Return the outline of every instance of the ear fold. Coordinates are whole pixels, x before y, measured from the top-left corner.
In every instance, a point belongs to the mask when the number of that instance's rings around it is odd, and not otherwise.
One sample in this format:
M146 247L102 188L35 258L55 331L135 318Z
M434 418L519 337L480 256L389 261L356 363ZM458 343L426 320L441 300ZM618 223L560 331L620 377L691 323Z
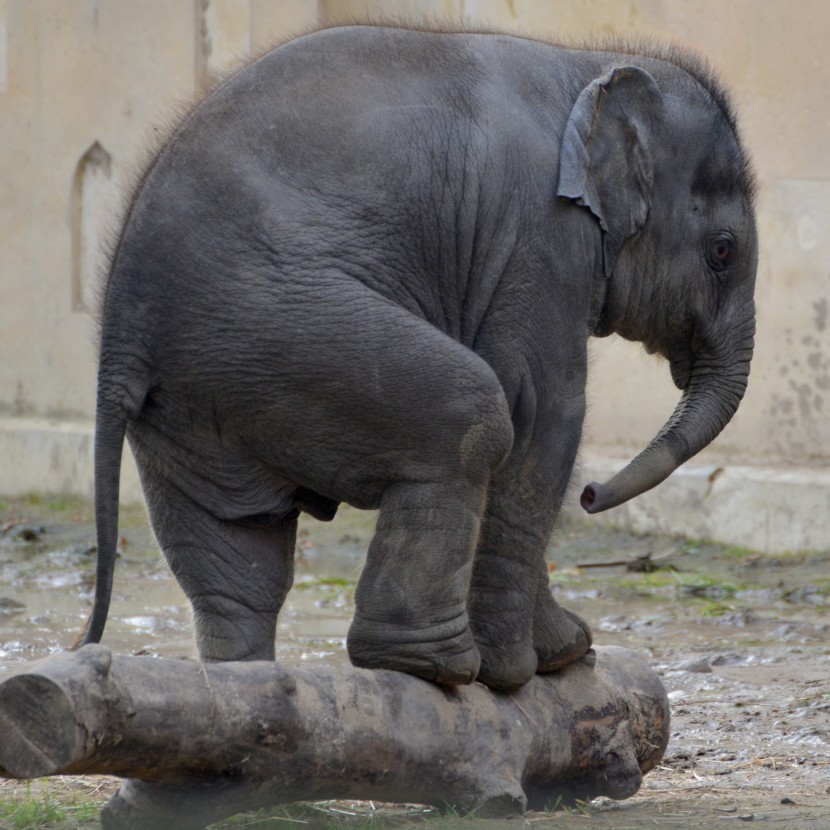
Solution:
M591 82L580 94L569 116L561 146L558 194L590 209L599 221L603 233L604 275L610 277L622 244L643 227L648 215L654 172L654 153L651 144L663 106L663 98L653 77L642 69L632 66L616 68Z

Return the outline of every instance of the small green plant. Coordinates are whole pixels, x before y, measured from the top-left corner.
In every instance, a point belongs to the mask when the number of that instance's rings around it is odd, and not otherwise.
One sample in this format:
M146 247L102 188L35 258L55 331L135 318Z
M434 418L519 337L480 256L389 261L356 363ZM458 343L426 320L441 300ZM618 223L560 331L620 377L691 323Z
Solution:
M584 584L584 579L581 573L572 569L558 571L554 570L549 573L549 580L552 585L567 586L580 586Z
M73 828L91 826L98 827L101 810L106 805L106 800L101 801L85 801L70 805L66 805L67 818L72 822L70 826Z
M25 796L21 798L12 798L0 802L0 819L3 823L16 830L37 830L66 820L66 810L54 801L50 794L46 793L39 798L32 794L31 785L27 783Z
M467 821L475 818L477 812L475 808L464 809L453 805L446 804L439 814L438 818L443 819Z
M296 581L294 587L299 590L314 588L337 588L351 590L355 589L357 583L353 580L335 577L303 579Z
M310 823L306 820L308 809L299 805L295 807L286 807L267 809L246 813L229 818L211 826L215 830L243 830L243 828L255 828L255 830L281 830L294 825L306 825Z
M590 801L576 800L572 808L574 813L581 816L590 817L592 814L592 806Z
M726 557L742 560L759 554L756 552L748 548L737 546L726 546L721 549L721 554Z
M672 571L652 571L654 572L644 573L634 576L621 577L615 581L616 587L627 590L648 592L671 587L677 585L677 580Z
M48 510L59 513L67 513L72 509L74 505L68 498L57 497L48 500L43 503L43 506Z
M737 591L735 586L717 579L700 574L692 574L678 579L677 590L681 596L707 599L712 600L721 600L734 597Z
M562 816L571 816L590 817L592 814L592 806L590 801L566 799L563 795L558 795L556 799L550 806L546 808L545 812L549 814L554 813L558 813ZM558 817L551 816L552 820Z
M563 809L565 805L565 801L562 794L558 794L553 802L546 807L545 812L548 813L554 813Z

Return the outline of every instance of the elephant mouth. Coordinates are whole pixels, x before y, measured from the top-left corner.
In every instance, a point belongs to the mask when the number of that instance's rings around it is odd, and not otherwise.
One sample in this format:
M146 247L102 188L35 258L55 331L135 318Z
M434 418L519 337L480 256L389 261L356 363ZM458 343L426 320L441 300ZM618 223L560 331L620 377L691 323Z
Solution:
M693 365L693 355L689 352L675 352L669 357L671 377L674 383L678 389L685 390L688 386L691 378Z

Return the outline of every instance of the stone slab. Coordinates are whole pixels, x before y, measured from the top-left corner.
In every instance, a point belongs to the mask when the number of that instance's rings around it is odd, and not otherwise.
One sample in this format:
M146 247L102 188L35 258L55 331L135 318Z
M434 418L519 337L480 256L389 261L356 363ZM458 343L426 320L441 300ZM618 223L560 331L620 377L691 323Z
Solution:
M657 488L624 505L589 518L577 503L583 486L590 481L606 481L626 463L627 456L590 447L583 450L581 464L573 479L565 509L570 515L639 532L655 532L707 539L770 553L830 549L830 472L817 468L784 468L687 463ZM92 498L93 492L93 423L89 421L61 421L44 419L0 417L0 494L19 495L33 492L69 494ZM124 504L140 502L142 498L138 474L130 450L126 446L121 479L121 499Z
M636 532L654 532L682 535L690 538L707 539L769 553L830 549L830 472L816 467L775 467L687 463L656 488L623 505L592 517L587 516L578 504L582 487L590 481L606 481L624 466L628 458L588 448L582 452L581 468L574 475L566 505L568 514L590 521L596 520Z

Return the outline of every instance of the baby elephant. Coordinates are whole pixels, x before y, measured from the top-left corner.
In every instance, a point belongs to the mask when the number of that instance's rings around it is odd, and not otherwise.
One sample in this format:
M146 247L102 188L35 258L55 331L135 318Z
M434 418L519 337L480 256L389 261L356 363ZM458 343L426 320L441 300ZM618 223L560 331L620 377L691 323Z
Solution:
M543 555L577 454L585 409L586 339L614 332L666 357L682 397L673 415L648 447L607 484L587 486L581 503L591 513L619 504L656 485L719 434L743 397L753 348L757 248L751 173L725 93L707 69L687 54L568 48L507 35L356 26L328 29L288 42L237 72L193 109L151 163L135 193L111 263L102 309L95 462L99 562L95 602L86 642L99 642L109 607L117 536L119 465L125 434L134 451L157 540L193 607L199 653L204 660L274 660L275 620L292 583L297 517L301 511L330 520L340 502L381 511L358 589L347 648L356 666L402 670L444 684L483 683L507 691L580 658L592 645L589 627L551 598Z

